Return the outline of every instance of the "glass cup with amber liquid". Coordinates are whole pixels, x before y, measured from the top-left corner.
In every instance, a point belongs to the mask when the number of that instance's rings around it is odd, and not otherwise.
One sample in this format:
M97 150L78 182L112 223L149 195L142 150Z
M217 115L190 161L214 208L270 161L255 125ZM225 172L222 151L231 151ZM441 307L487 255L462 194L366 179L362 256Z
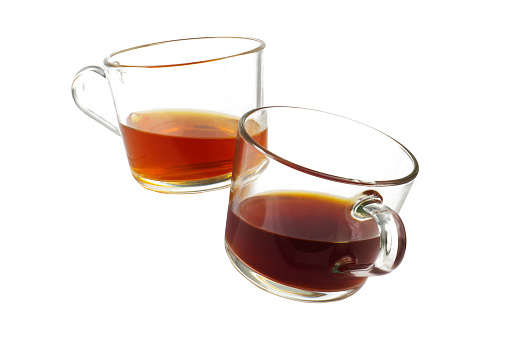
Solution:
M89 116L122 137L132 175L142 187L162 193L195 193L227 187L230 183L238 122L243 113L262 105L262 55L265 45L263 41L252 38L222 37L206 37L167 41L138 46L113 53L104 59L104 67L92 66L85 67L76 74L72 86L72 95L78 107ZM98 75L108 80L116 111L118 123L113 123L91 109L79 98L85 98L85 83L89 77Z

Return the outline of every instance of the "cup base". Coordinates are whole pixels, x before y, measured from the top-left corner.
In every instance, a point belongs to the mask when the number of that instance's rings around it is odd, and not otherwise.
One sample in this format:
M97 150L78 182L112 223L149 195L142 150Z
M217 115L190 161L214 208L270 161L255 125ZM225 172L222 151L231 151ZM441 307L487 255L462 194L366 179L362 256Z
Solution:
M202 180L190 181L163 181L153 180L141 177L136 172L132 171L131 172L136 181L143 187L149 190L161 193L170 194L184 194L199 193L222 189L230 186L231 174L216 177Z
M281 297L292 300L304 302L327 302L341 300L349 297L355 293L364 285L365 281L347 290L328 292L313 291L300 289L285 285L274 281L255 272L246 265L235 255L226 242L225 243L226 251L230 260L236 269L246 278L258 287L268 292Z

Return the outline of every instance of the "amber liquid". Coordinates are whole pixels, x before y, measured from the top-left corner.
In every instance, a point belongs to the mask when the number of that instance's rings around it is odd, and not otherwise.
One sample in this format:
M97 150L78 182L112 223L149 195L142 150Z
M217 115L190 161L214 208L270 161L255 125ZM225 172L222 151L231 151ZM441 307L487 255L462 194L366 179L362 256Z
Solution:
M222 177L228 178L231 174L232 170L238 120L234 117L212 112L189 110L178 110L160 109L143 112L132 113L120 127L131 169L139 176L146 179L169 182L185 182Z
M235 210L229 207L226 230L226 241L233 253L247 266L257 273L281 284L307 290L318 291L342 291L358 286L364 282L366 278L348 278L340 271L355 267L365 267L374 262L379 252L380 240L377 224L372 220L362 221L354 219L350 214L352 203L329 196L309 193L282 192L251 197L241 202Z

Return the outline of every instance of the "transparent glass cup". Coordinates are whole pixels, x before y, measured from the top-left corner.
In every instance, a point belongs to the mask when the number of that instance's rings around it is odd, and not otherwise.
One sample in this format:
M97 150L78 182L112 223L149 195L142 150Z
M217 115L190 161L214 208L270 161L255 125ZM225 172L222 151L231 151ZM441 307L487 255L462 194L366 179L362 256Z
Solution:
M243 113L262 105L262 55L265 45L263 41L252 38L226 37L204 37L160 42L135 47L116 52L105 58L103 67L87 66L77 73L72 84L72 95L77 105L83 112L123 138L131 172L140 185L148 189L164 193L194 193L227 187L230 182L238 120ZM116 109L118 124L110 121L92 110L84 102L86 97L85 84L89 76L98 75L107 79Z
M238 271L260 288L282 297L300 301L328 301L344 299L360 289L368 277L386 274L394 270L402 261L406 246L405 228L398 214L418 172L418 161L404 146L390 137L366 125L335 114L309 109L290 107L265 107L252 110L240 118L225 235L226 252Z

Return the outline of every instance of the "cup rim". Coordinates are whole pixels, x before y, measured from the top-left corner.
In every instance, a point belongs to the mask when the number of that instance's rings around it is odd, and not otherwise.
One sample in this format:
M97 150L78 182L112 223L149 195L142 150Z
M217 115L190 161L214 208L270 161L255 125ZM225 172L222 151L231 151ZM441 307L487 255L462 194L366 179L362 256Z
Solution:
M239 120L238 132L240 136L256 149L267 157L280 163L286 166L302 172L308 174L325 179L343 183L365 186L395 186L409 183L415 179L419 171L419 166L416 158L407 148L395 139L379 130L361 122L337 114L319 110L292 106L266 106L251 110L244 114ZM375 181L367 181L359 179L349 178L339 176L315 170L298 164L288 160L272 152L255 141L247 132L245 128L245 122L248 117L258 111L271 109L272 108L285 108L306 110L333 115L359 124L371 129L383 135L392 140L399 145L403 152L405 152L412 162L413 166L413 170L407 175L403 177L395 179Z
M216 61L239 56L255 53L263 50L266 46L265 42L257 38L245 37L223 36L216 36L214 37L199 37L178 39L163 41L141 45L124 49L113 53L106 57L103 62L105 66L112 68L160 68L181 66L198 64ZM129 65L109 62L109 60L116 55L138 49L174 42L190 40L199 40L202 39L243 39L258 42L258 46L240 53L229 55L222 57L197 61L184 63L167 64L157 65Z

